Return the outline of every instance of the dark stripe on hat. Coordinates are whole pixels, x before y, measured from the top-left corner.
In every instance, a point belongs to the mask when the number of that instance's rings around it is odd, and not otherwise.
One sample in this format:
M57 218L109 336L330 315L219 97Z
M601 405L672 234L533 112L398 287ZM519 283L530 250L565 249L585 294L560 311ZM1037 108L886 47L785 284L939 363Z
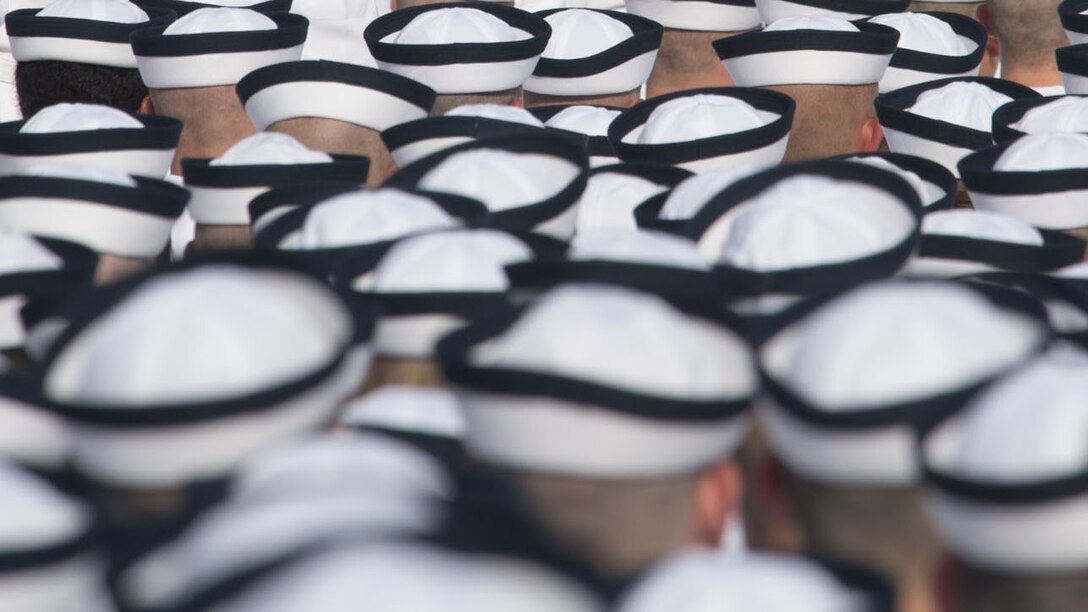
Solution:
M175 14L171 11L159 9L144 9L149 17L148 21L136 23L122 23L85 19L57 17L38 17L39 9L24 9L11 12L4 19L8 37L42 38L60 38L122 44L129 43L130 35L136 30L159 27L164 29L175 20Z
M118 151L149 150L161 151L177 148L183 124L175 118L162 116L136 115L137 119L143 124L143 128L116 128L62 132L38 133L19 133L28 120L23 120L0 124L0 153L12 156L55 156L77 153L97 153Z
M131 34L130 41L135 55L142 57L180 57L266 51L292 48L303 44L307 37L308 21L304 16L287 13L273 13L266 15L278 25L276 30L200 33L172 35L163 34L166 26L149 27L137 30Z
M728 87L724 88L706 88L681 91L661 96L642 102L623 112L609 125L608 136L618 156L625 162L642 162L654 164L676 164L753 151L776 143L789 134L797 105L789 96L775 91L757 88ZM651 114L660 106L670 101L697 95L716 95L734 98L750 105L757 110L776 113L781 116L758 128L735 133L713 136L692 141L656 144L641 144L624 142L625 137L639 127L645 125Z
M303 181L341 181L365 183L369 171L370 161L367 157L351 155L333 155L333 162L291 164L225 165L212 166L209 159L186 158L182 160L182 169L186 185L196 187L223 188L256 187L286 184Z
M533 76L555 78L572 78L587 77L599 74L656 50L660 47L664 29L660 24L649 19L631 14L605 10L559 8L534 13L542 18L568 10L588 10L608 16L631 28L633 36L610 48L590 56L568 59L561 59L541 57L534 70Z
M1015 100L1041 97L1038 93L1028 87L1008 81L984 77L960 77L937 80L907 87L876 96L875 106L879 122L884 128L909 134L929 141L962 148L977 150L993 144L993 138L989 131L981 131L911 113L907 109L913 106L921 94L954 83L961 82L982 84L999 93L1009 96Z
M872 55L892 55L896 50L900 34L895 28L866 22L855 22L858 32L801 29L784 31L751 31L720 39L712 42L720 60L770 53L807 50L812 51L836 51Z
M531 13L510 7L483 2L454 2L400 9L379 17L366 27L363 36L374 58L380 62L411 65L438 66L454 64L489 63L499 63L532 58L540 55L544 51L551 33L551 26L541 18ZM383 42L385 38L402 30L415 18L426 12L452 8L465 8L480 11L502 20L512 27L530 33L530 38L516 41L493 43L468 43L425 45L412 45Z
M895 51L890 62L891 67L923 72L939 75L943 74L958 75L971 71L979 66L985 53L988 36L986 29L976 20L961 14L942 12L922 12L918 14L928 15L947 23L957 35L968 38L976 44L976 48L967 55L957 56L945 55L910 49L900 48Z
M304 60L271 65L256 70L244 77L236 86L236 90L243 104L260 91L280 84L308 82L340 83L348 86L368 89L382 92L429 111L434 104L437 94L429 87L413 80L390 72L353 64L320 60Z

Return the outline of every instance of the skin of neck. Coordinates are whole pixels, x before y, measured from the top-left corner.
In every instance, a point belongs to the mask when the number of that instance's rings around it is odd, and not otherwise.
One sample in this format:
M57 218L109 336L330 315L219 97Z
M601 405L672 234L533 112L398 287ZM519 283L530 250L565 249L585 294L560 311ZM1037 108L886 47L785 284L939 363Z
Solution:
M1059 86L1063 85L1060 73L1054 61L1044 65L1027 65L1015 62L1010 58L1004 58L1002 62L1002 78L1030 87L1046 87Z

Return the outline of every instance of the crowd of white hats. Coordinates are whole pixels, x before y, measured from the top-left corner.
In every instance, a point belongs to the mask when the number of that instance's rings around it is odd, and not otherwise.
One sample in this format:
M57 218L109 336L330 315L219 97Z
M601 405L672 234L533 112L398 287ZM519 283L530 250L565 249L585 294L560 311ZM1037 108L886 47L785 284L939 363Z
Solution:
M916 491L952 563L1006 577L1088 576L1088 61L1088 1L1051 2L1071 44L1052 55L1063 86L1037 90L985 70L994 30L959 10L911 12L908 0L502 0L447 2L395 0L0 0L0 386L0 612L941 612L896 604L901 580L855 560L804 556L800 546L744 540L744 523L760 523L760 499L728 510L718 550L695 537L659 552L630 575L609 575L548 529L519 484L528 477L589 486L571 504L627 486L695 478L759 445L789 474L823 487ZM791 149L842 109L811 104L827 91L862 93L870 144L801 159ZM147 95L132 109L67 94L19 117L49 69L110 87L106 75L138 75ZM717 76L651 96L685 55L710 57Z

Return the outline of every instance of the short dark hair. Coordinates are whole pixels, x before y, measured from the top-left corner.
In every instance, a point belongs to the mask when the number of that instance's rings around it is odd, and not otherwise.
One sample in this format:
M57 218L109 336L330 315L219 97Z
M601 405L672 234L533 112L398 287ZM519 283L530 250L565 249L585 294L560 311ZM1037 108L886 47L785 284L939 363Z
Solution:
M15 82L20 109L24 117L31 117L43 108L60 103L91 103L109 106L130 113L136 113L148 92L137 70L61 61L17 62L15 74Z
M954 592L958 609L967 612L1060 612L1079 609L1088 596L1088 572L1078 571L1029 574L1016 574L984 569L956 561L952 566L955 573Z

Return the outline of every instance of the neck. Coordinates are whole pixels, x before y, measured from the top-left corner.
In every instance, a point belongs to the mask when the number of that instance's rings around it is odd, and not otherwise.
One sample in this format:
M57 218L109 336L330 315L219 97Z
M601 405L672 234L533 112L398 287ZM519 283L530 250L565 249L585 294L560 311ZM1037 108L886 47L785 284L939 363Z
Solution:
M681 90L710 87L726 87L734 85L732 78L718 57L711 43L715 40L737 34L737 32L701 32L674 30L666 30L661 45L652 73L647 84L647 97L653 97Z
M187 129L183 129L171 168L171 173L181 177L181 160L186 158L213 159L223 155L231 146L244 139L257 133L255 126L248 122L236 124L229 128L223 125L224 129L213 136L199 134Z
M902 580L897 586L897 612L938 612L941 608L931 588L926 585L924 580L918 579Z
M1029 65L1002 58L1002 78L1011 81L1030 87L1049 87L1062 85L1062 79L1055 62L1050 62L1040 65Z
M664 74L655 67L647 84L647 99L683 90L716 87L729 87L734 85L732 78L719 61L715 60L712 64L708 63L703 70L685 74Z

